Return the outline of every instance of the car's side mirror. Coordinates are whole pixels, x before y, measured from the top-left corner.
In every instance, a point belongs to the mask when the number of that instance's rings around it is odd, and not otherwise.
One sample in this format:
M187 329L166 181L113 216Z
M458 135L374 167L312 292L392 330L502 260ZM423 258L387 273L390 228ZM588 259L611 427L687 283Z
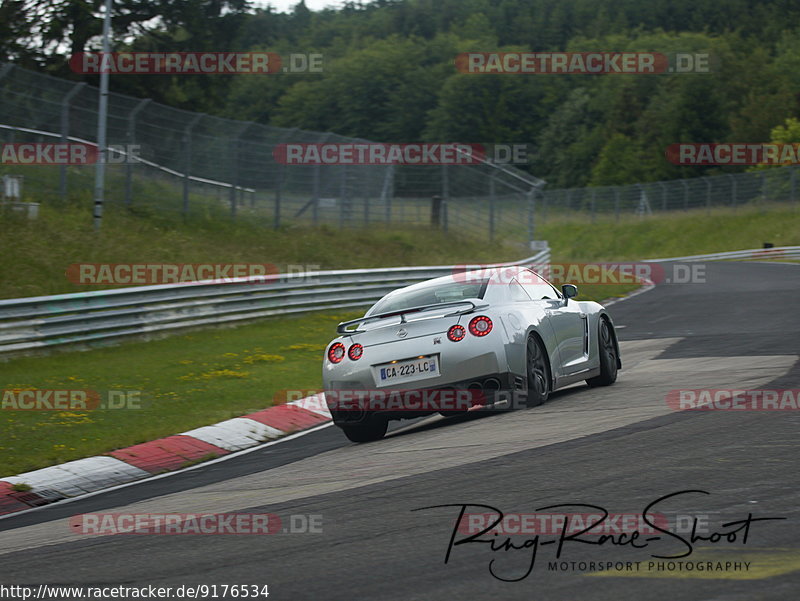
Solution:
M564 304L566 305L569 299L577 296L578 290L576 286L571 284L565 284L561 286L561 291L564 298Z

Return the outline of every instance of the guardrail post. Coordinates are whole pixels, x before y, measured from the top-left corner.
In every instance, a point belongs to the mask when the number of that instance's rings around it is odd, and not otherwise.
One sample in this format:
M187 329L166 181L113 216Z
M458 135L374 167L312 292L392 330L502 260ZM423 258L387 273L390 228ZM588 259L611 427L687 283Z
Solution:
M189 209L189 189L191 164L192 146L192 131L195 126L204 116L203 114L197 114L184 129L183 133L184 151L183 197L182 212L185 219L188 215Z
M137 104L131 112L128 118L128 127L126 135L129 147L135 143L136 135L136 120L138 115L144 107L148 105L153 100L149 99L144 99ZM132 161L129 154L126 158L125 189L125 196L124 201L126 206L130 206L132 202Z
M60 126L61 132L61 139L62 143L66 144L69 136L69 114L70 104L75 95L88 85L84 82L76 84L63 98L61 104ZM67 191L67 164L61 164L60 168L59 195L62 201L65 200ZM0 73L1 79L4 73Z

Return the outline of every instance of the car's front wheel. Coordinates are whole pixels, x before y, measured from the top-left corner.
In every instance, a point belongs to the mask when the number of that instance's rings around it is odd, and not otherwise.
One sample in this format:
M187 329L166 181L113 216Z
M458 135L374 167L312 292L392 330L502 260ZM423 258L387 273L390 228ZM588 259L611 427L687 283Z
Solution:
M388 426L388 421L384 418L376 416L369 416L361 422L354 424L343 424L340 426L346 436L350 441L358 443L372 442L383 438L386 433Z
M526 403L528 407L532 407L540 405L547 401L551 389L550 382L549 364L547 360L546 352L542 343L536 336L532 335L528 337L527 346L527 390Z
M618 368L617 353L614 337L613 328L606 319L600 319L599 332L600 374L585 381L590 387L605 386L611 385L616 381Z

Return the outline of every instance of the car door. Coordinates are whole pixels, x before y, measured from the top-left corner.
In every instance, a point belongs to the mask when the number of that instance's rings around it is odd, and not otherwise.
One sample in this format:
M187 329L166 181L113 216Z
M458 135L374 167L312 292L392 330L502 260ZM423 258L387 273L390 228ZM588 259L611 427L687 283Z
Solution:
M544 303L546 314L552 328L558 344L558 353L561 360L561 368L559 372L564 376L585 370L588 362L588 318L576 302L566 302L562 295L548 282L533 272L526 271L520 282L522 286L532 301Z

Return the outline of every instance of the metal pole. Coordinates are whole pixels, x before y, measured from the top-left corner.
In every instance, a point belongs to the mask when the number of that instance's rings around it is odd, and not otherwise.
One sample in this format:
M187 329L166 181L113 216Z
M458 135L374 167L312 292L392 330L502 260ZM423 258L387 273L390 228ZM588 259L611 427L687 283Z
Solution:
M795 210L797 207L796 203L797 201L796 189L797 187L796 183L797 166L790 167L790 198L793 203L795 203Z
M535 230L535 197L538 191L536 188L532 188L527 192L528 200L528 235L529 243L534 240Z
M663 182L658 182L662 190L662 211L666 212L667 210L667 191L666 184Z
M318 213L320 194L320 186L321 166L318 164L314 166L313 185L313 205L312 209L313 223L315 227L318 223ZM324 144L332 134L329 132L323 135L317 144Z
M69 124L69 110L71 101L77 93L87 85L82 82L75 85L64 97L61 104L61 139L62 143L66 144L68 140ZM63 164L60 167L60 171L59 194L62 201L66 199L67 185L67 165Z
M591 222L595 224L596 218L596 189L592 187L591 194Z
M489 239L492 243L494 241L495 227L495 209L496 193L495 178L493 174L489 180Z
M183 197L182 212L184 217L188 217L189 207L189 188L191 164L192 146L192 139L191 134L194 127L204 116L203 114L197 114L184 129L183 135L184 145L184 165L183 188Z
M682 182L684 189L684 211L688 211L689 197L689 193L688 182L684 179Z
M733 174L726 174L730 178L732 191L731 192L731 203L735 211L737 207L737 189L736 182L735 178Z
M153 100L150 99L144 99L135 106L128 118L127 140L130 145L134 144L136 140L136 120L139 112ZM126 162L125 198L124 201L126 206L130 206L132 201L132 171L133 167L131 157L128 156Z
M274 204L274 228L277 229L280 227L281 215L282 190L285 177L285 164L278 162L278 174L275 187ZM273 157L276 148L290 139L299 128L292 128L287 131L285 135L280 138L273 149Z
M246 122L237 130L234 136L231 140L231 144L234 146L229 154L233 159L232 171L233 173L229 194L231 217L235 218L237 214L237 193L240 183L240 168L239 170L241 144L239 143L241 138L250 127L256 123L252 122Z
M384 177L383 185L381 194L382 200L385 204L385 221L388 225L391 221L392 213L393 180L394 166L390 164L386 169Z
M101 69L98 123L98 162L96 162L94 192L93 225L96 231L100 229L103 212L105 175L105 166L107 154L106 145L107 112L108 98L109 76L108 70ZM103 26L103 35L102 50L105 57L110 51L110 45L109 41L112 0L105 0L105 8Z
M706 183L707 189L706 204L707 214L710 213L711 203L711 199L712 183L710 177L705 176L707 177L703 177Z
M614 187L615 203L615 219L618 223L620 216L620 204L619 189L618 187Z

